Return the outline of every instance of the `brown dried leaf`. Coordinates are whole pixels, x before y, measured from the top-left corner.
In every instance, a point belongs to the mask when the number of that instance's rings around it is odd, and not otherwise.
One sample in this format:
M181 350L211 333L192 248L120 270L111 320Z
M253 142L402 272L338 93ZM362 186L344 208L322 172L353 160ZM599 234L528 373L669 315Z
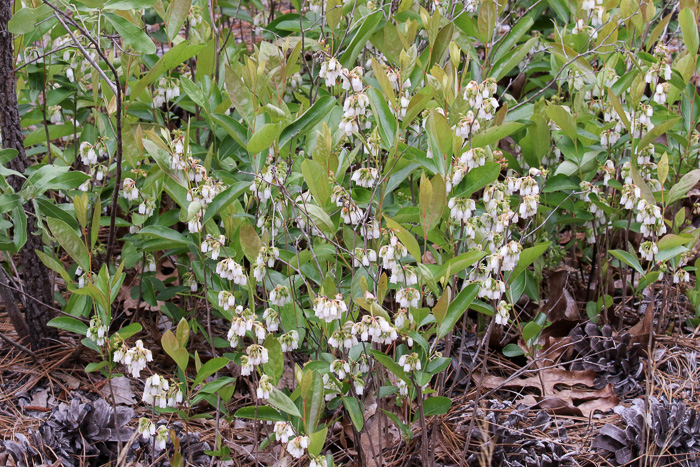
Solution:
M494 389L510 387L539 389L541 396L529 395L523 398L521 402L533 407L538 407L560 415L567 415L588 416L597 410L604 411L610 410L618 404L619 400L614 394L612 384L608 385L602 389L578 389L573 386L581 385L594 388L596 373L588 370L582 371L571 371L554 368L539 370L539 374L526 378L518 378L510 381L506 378L491 376L486 376L482 382L483 387ZM560 387L569 387L572 389L557 389Z
M559 392L555 390L555 386L560 385L573 386L577 384L581 384L590 387L594 387L594 381L597 376L595 372L587 370L583 371L572 371L554 368L544 369L539 371L539 375L535 375L527 378L519 378L511 379L489 375L485 376L481 384L488 389L495 389L512 387L521 388L535 388L540 390L543 396L553 396ZM474 376L478 379L478 374Z
M653 320L653 306L645 305L645 311L644 318L640 320L637 324L630 328L629 333L631 336L630 344L639 343L645 348L648 346Z
M534 408L541 408L546 410L551 413L558 415L569 415L589 417L596 411L605 412L614 408L619 403L619 399L615 395L611 384L600 390L569 390L559 391L556 396L540 397L529 395L522 399L519 403L524 403Z
M425 264L437 264L437 262L434 257L430 250L426 250L422 257L422 263Z
M542 310L546 315L549 321L554 322L564 319L572 321L579 320L580 316L578 306L574 298L567 288L569 277L569 271L565 270L559 270L549 275L547 279L550 293L550 298L542 308Z
M112 401L112 393L114 396L114 402L118 405L134 405L136 402L134 393L131 387L130 379L123 377L112 378L111 383L111 392L110 389L110 382L108 382L100 390L102 396L108 401Z

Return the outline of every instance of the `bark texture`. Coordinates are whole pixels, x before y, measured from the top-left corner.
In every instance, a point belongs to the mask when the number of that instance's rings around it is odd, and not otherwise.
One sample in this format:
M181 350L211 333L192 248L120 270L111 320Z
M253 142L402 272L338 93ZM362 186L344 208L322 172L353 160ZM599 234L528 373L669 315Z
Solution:
M43 248L42 236L37 232L34 209L32 203L26 203L24 208L27 213L27 240L19 255L22 280L24 291L29 297L13 292L15 305L22 302L31 345L35 349L46 345L45 337L56 337L56 330L45 325L53 316L53 311L46 305L53 306L53 297L48 270L34 252ZM2 147L18 150L18 156L6 165L10 168L23 174L29 165L24 147L20 116L17 101L13 54L13 36L8 30L8 23L12 15L12 6L14 2L7 0L0 0L0 128L2 132ZM16 192L20 191L24 180L14 176L8 178L8 182Z

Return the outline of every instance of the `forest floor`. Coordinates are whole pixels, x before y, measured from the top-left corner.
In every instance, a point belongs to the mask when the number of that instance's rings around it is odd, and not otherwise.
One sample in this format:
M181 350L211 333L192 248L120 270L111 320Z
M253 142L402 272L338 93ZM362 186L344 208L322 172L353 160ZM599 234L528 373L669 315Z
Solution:
M642 319L650 301L629 299L623 315L621 302L616 305L617 320L636 324L624 326L625 332L613 332L613 327L586 326L583 320L560 319L545 329L539 339L540 347L534 357L504 357L502 349L506 339L494 332L487 341L466 330L466 339L455 338L442 352L451 354L453 360L440 391L454 401L448 413L428 418L427 425L435 465L642 465L650 459L649 465L698 465L700 459L695 442L700 439L700 364L700 329L686 326L690 312L678 304L665 315L677 314L665 323L664 332L656 332L658 320ZM124 428L132 433L140 417L151 410L141 404L141 382L120 376L109 383L99 372L85 373L85 365L100 359L71 335L63 334L55 345L37 354L37 359L0 340L0 465L15 465L8 450L19 449L31 453L29 446L46 442L47 428L68 434L79 425L66 422L64 415L82 404L105 400L111 405L131 409ZM423 438L418 420L409 425L413 434L410 439L384 414L383 409L408 422L407 408L394 405L393 398L376 399L372 390L365 395L365 427L357 439L350 425L327 411L325 421L332 423L327 448L342 465L423 465L420 446ZM218 434L230 453L230 460L215 465L290 465L277 444L258 451L256 446L271 429L265 423L214 415L215 408L202 401L189 412L201 414L186 424L178 423L179 438L196 447L182 450L193 466L212 461L204 452L213 449ZM100 465L117 452L123 453L120 465L168 465L176 448L171 443L158 459L149 458L145 444L131 437L125 444L102 440L99 452L74 456L75 465ZM222 402L222 413L233 414L238 408L254 404L254 388L231 367L231 376L238 377L235 393L227 405ZM38 457L27 455L27 465L54 464L56 456L38 448ZM167 374L175 365L162 352L155 352L155 369ZM170 323L142 321L146 335L156 336ZM17 338L5 313L0 314L0 333L12 339ZM683 414L697 410L688 426L682 426ZM292 375L285 375L281 383L291 387ZM65 454L75 455L75 446L67 446Z

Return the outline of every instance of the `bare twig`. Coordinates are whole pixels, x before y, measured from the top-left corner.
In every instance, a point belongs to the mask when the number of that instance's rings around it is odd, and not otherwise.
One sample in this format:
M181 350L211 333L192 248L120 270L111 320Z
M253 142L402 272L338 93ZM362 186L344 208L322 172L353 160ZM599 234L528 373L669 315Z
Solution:
M122 175L122 157L123 153L122 140L122 124L121 120L122 108L122 91L119 79L119 75L114 65L110 62L101 49L98 42L92 37L86 29L75 21L67 14L46 0L43 0L44 4L49 5L54 11L54 15L69 34L88 62L97 70L100 75L108 84L111 90L115 93L116 103L116 158L115 162L116 166L116 176L112 200L110 224L105 262L109 264L113 250L116 233L115 224L117 207ZM82 33L93 45L100 58L104 61L114 76L114 82L108 79L104 72L87 52L67 25L67 21Z

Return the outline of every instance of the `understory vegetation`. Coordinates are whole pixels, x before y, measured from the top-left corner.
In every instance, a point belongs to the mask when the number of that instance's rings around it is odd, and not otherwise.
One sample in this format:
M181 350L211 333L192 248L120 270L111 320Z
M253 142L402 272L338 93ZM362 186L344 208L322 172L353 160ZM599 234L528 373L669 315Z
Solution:
M699 361L700 285L695 281L700 251L700 97L698 93L698 2L689 0L427 0L360 1L346 0L13 0L0 5L0 252L0 295L4 304L0 327L0 465L118 465L435 466L700 465Z

